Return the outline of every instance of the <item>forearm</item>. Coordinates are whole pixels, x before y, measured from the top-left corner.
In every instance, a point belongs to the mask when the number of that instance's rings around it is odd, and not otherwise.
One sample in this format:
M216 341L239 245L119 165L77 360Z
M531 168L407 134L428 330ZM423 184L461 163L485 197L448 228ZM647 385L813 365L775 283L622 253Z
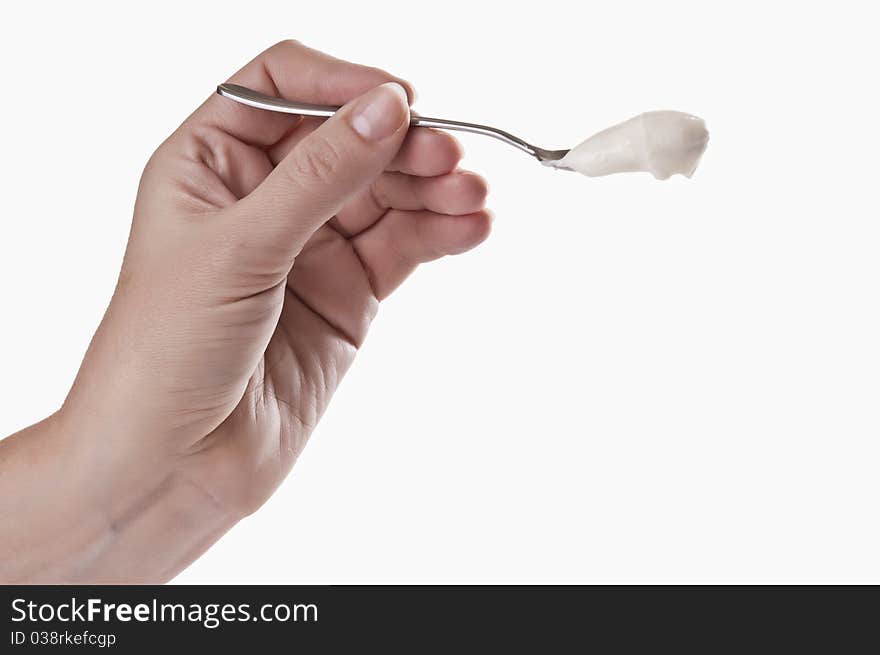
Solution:
M90 429L64 410L0 442L0 583L82 583L163 582L175 576L236 522L234 518L178 469L170 458L142 453L120 452L119 443L125 440Z

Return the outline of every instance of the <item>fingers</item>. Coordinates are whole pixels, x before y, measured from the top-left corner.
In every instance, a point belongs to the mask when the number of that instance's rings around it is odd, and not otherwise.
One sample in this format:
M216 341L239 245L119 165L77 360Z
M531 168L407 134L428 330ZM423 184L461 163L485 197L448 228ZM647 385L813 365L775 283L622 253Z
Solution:
M369 275L373 292L379 300L385 299L419 264L447 255L459 254L471 249L487 238L491 229L491 215L485 210L458 216L445 215L426 211L415 212L391 210L375 225L351 241Z
M411 129L403 145L390 165L388 170L422 176L435 176L445 174L455 169L463 154L461 147L457 140L446 132L425 128Z
M431 178L410 176L399 174L387 174L379 178L373 185L375 189L374 196L384 200L384 205L391 208L411 210L425 209L441 214L459 215L473 212L482 208L488 192L487 182L480 176L470 171L458 171L445 175Z
M268 94L314 104L342 105L373 88L387 82L398 82L405 90L410 103L414 97L414 91L409 83L379 69L346 62L307 47L295 41L283 41L265 51L232 76L228 81ZM277 142L299 122L298 117L251 108L213 94L187 121L216 126L244 142L266 148Z
M398 173L385 173L358 195L337 214L333 221L334 227L348 237L354 236L368 228L390 209L409 210L428 210L436 213L457 215L475 212L483 208L489 188L482 176L466 171L455 171L434 177L420 177Z
M387 170L422 176L436 176L453 171L462 157L462 149L457 140L448 133L427 128L416 128L409 131L399 152L389 166ZM280 161L304 138L322 124L323 119L305 118L295 131L291 131L269 148L268 153L271 161L276 164Z
M378 177L398 151L408 128L409 114L405 89L394 83L387 83L375 88L348 104L303 140L282 160L256 189L229 210L224 228L233 234L236 243L274 273L286 275L295 257L312 233Z

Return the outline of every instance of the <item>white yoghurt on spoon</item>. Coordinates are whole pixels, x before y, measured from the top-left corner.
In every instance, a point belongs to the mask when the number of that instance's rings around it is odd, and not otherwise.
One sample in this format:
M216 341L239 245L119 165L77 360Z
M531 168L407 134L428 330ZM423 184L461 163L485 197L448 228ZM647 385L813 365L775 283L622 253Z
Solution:
M561 160L546 162L547 165L566 170L572 170L593 177L625 172L650 172L656 179L665 180L675 174L691 177L708 143L708 132L702 119L685 113L674 111L654 111L641 114L624 122L608 128L592 136L571 150Z

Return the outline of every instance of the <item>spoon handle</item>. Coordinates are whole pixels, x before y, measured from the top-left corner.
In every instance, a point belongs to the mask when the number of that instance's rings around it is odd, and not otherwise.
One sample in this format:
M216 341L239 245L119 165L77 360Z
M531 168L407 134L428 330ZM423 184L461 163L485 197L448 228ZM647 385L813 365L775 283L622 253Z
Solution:
M341 107L296 102L264 94L242 86L233 84L222 84L217 87L217 94L245 105L265 110L307 116L330 117ZM466 122L415 115L411 115L410 125L414 127L425 127L476 133L500 140L542 161L556 159L563 155L553 156L564 151L548 151L538 148L507 132L490 126Z
M306 116L331 117L340 107L295 102L272 96L235 84L222 84L217 87L217 93L221 96L251 107L277 112Z

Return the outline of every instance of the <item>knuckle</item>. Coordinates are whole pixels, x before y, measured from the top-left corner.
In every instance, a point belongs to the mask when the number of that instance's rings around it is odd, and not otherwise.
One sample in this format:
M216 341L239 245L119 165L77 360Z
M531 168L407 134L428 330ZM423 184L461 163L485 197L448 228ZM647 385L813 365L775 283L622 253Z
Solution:
M295 177L313 182L325 182L330 180L339 168L343 159L341 151L325 138L313 135L310 143L294 150L292 162L292 172Z
M376 211L383 212L392 206L388 196L388 192L382 185L379 178L368 187L368 198L373 204Z
M213 289L221 288L233 296L248 296L258 291L272 288L285 278L289 270L291 258L288 241L280 234L280 230L274 225L262 223L262 229L255 229L254 217L236 212L228 212L223 217L223 230L219 231L222 236L212 239L209 250L212 254L208 264Z
M290 38L279 41L269 48L269 51L276 52L287 53L301 49L303 44L295 39Z

